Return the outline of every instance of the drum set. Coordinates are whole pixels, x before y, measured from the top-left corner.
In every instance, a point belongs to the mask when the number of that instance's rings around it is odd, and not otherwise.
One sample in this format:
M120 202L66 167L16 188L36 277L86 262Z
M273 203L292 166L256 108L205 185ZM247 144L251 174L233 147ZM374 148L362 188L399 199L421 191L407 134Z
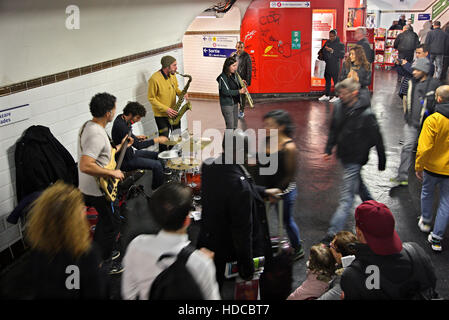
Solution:
M165 182L168 183L173 181L180 182L191 188L196 202L200 202L201 178L201 174L200 170L201 164L201 160L196 157L196 154L212 142L212 140L204 137L199 139L195 138L191 135L187 139L181 140L169 140L167 144L174 146L171 150L161 152L158 156L163 163L164 167Z

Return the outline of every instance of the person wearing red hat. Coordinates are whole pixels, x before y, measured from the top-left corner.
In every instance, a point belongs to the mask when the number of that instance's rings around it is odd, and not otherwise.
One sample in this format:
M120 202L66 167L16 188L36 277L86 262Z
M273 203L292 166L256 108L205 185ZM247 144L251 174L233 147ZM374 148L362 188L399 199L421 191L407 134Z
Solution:
M355 210L356 234L359 242L353 245L356 258L345 270L341 279L341 286L345 300L387 300L436 298L437 294L435 290L436 278L431 259L417 243L403 243L395 230L395 220L393 214L386 205L373 200L362 202Z

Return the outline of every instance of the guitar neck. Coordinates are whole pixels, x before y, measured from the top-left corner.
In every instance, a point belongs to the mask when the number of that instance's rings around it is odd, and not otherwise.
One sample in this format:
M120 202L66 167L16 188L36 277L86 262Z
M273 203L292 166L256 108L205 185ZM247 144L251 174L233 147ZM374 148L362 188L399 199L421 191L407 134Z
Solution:
M128 137L124 143L120 152L119 158L117 162L117 164L115 169L118 170L119 170L122 164L126 151L128 147L128 144L132 133L132 129L131 127L128 133Z

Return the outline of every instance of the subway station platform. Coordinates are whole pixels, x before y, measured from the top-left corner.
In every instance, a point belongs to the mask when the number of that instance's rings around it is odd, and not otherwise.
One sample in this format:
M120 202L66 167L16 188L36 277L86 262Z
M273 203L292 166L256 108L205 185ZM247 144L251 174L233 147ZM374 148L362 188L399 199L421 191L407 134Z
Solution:
M311 99L286 98L256 101L255 108L246 110L243 126L255 129L262 128L262 116L272 109L285 109L291 114L297 126L295 141L299 150L297 185L298 191L295 219L299 227L306 256L294 264L293 288L299 286L306 278L306 264L310 247L320 241L325 235L331 217L337 207L342 176L342 168L335 156L331 162L323 161L323 153L326 142L332 108L331 104ZM438 254L433 252L427 242L427 235L420 232L417 225L420 208L420 194L421 184L415 177L413 167L409 174L409 187L397 187L388 180L395 176L400 159L401 146L398 142L401 138L403 125L402 104L397 94L397 74L393 71L377 71L375 79L372 106L380 125L386 149L387 161L386 171L379 172L377 168L377 154L373 148L368 164L362 169L362 176L374 199L387 205L394 214L396 221L396 229L403 242L413 241L421 245L430 256L434 265L438 279L437 290L444 299L449 299L449 248L448 231L442 244L443 252ZM27 287L27 278L30 274L26 253L0 274L0 297L8 299L26 299L30 296ZM193 120L201 120L202 130L213 128L224 130L225 126L218 101L192 100L193 109L189 115L189 129ZM120 299L120 275L111 276L111 299ZM352 215L348 220L347 230L354 230L354 219ZM354 208L361 203L360 198L356 197ZM270 222L274 221L275 217L270 217Z

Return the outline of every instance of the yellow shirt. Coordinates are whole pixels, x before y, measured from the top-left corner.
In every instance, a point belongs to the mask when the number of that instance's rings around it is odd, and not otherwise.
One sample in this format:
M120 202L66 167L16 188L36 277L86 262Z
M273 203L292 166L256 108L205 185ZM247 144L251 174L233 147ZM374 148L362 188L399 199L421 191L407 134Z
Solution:
M167 108L173 108L176 104L176 95L180 96L181 91L178 86L176 75L169 75L169 77L165 78L160 69L152 75L148 82L148 99L152 106L153 112L155 117L167 117Z
M435 112L424 121L423 127L419 138L415 166L415 171L422 171L424 169L433 173L444 175L449 175L449 119L440 113Z

